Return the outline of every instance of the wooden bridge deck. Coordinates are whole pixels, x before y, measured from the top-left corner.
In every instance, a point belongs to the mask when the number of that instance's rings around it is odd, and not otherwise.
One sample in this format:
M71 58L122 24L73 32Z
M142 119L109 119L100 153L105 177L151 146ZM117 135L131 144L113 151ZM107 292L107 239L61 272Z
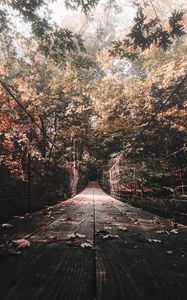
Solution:
M0 229L1 237L0 244L2 245L9 241L7 248L1 252L0 261L0 300L7 300L91 300L95 299L104 300L153 300L177 300L187 299L187 227L179 224L174 227L171 221L125 204L105 194L98 186L96 182L92 182L82 193L67 201L39 212L33 213L32 218L28 215L20 219L16 218L11 222L13 229ZM23 249L19 255L11 255L9 249L10 241L19 238L26 238L32 243L28 249ZM73 233L85 235L70 239L68 235ZM93 248L81 248L86 242ZM166 232L157 233L157 230ZM40 226L44 223L48 226Z

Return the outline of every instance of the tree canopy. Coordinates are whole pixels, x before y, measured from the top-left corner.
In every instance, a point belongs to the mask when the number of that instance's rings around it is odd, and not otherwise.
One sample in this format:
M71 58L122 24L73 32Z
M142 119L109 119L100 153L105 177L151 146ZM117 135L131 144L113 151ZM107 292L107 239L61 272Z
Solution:
M170 8L166 17L157 3L150 1L124 1L130 7L132 16L130 23L127 19L125 27L118 27L121 19L126 15L123 1L105 1L104 7L102 1L94 0L81 1L77 0L65 0L64 5L69 9L80 12L80 30L56 23L50 16L50 4L55 1L36 0L22 1L0 1L0 84L0 169L12 180L23 182L28 181L28 154L36 183L41 176L50 176L71 165L77 170L84 172L94 165L98 168L108 170L119 160L126 161L125 169L120 168L122 174L119 180L121 186L129 185L135 175L137 185L148 185L148 180L159 174L177 176L181 175L181 184L173 184L177 189L180 185L183 193L186 180L186 126L187 114L186 83L187 79L186 68L186 13L185 6L179 5L173 11L169 0L165 3ZM20 28L19 23L23 26L28 26L28 33L24 34ZM93 12L100 8L100 21ZM130 175L127 179L128 169Z

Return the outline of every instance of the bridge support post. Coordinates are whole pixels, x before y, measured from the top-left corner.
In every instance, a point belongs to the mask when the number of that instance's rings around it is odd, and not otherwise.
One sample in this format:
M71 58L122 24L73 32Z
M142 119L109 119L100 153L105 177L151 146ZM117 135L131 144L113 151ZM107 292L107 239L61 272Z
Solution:
M28 164L27 171L28 175L27 173L28 177L28 199L27 206L28 212L31 212L32 210L32 193L31 188L32 190L31 175L31 156L29 151L28 154Z

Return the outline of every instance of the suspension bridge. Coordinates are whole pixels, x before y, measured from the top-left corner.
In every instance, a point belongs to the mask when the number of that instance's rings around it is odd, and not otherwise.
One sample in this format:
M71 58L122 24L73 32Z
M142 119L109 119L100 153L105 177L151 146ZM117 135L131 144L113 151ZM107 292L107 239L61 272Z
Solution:
M162 218L138 208L133 207L114 198L105 193L96 181L91 181L83 192L68 200L24 216L17 216L8 223L11 227L1 227L1 241L0 296L2 300L27 299L89 300L98 299L106 300L126 299L130 300L161 299L186 299L187 294L186 290L187 276L186 278L187 258L186 246L187 242L187 227L173 222L169 219ZM15 247L15 241L26 241L25 247Z

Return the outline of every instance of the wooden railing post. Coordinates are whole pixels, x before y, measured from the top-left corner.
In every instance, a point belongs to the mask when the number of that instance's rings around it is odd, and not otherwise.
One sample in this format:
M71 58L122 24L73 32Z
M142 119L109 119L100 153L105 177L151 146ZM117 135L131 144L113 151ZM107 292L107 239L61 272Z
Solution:
M31 188L32 190L31 175L31 156L29 151L28 153L28 165L27 169L28 181L28 202L27 209L28 207L28 212L31 212L32 210L32 192Z

